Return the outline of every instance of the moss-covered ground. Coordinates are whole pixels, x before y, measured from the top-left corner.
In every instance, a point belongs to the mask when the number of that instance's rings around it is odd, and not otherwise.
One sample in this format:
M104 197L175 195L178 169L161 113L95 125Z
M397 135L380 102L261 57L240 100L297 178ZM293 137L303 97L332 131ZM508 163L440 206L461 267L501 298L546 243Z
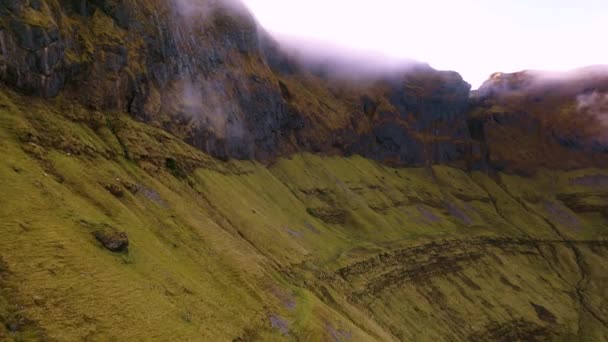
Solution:
M267 166L252 161L216 161L161 130L133 120L125 114L91 112L62 99L46 100L25 99L2 89L0 101L0 340L182 340L187 341L262 340L340 341L405 340L570 340L602 341L608 339L607 245L608 227L608 170L591 169L568 172L540 171L533 177L464 171L443 166L394 169L360 157L325 157L307 154L294 155ZM128 233L129 251L115 254L102 246L92 234L99 230Z

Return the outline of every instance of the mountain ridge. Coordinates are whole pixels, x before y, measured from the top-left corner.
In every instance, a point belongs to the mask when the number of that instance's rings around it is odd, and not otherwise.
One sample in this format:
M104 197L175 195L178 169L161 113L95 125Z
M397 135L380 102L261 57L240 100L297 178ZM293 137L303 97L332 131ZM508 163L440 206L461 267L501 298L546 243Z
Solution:
M396 69L368 75L352 61L321 57L302 64L301 58L287 52L264 31L242 5L200 0L200 6L184 10L181 2L149 1L82 1L79 6L54 2L8 2L4 7L2 80L16 88L45 97L67 96L92 109L127 111L136 118L164 128L194 146L219 158L255 159L268 161L297 152L308 152L345 155L358 154L394 165L418 165L445 163L471 169L483 164L504 168L504 162L495 162L479 155L479 141L471 138L470 126L474 126L479 113L492 102L511 101L513 107L528 105L516 102L516 91L534 93L521 82L538 82L538 92L543 93L552 87L555 94L562 88L564 97L575 97L593 88L605 93L608 75L601 76L602 67L598 66L568 73L552 74L530 71L512 74L496 74L469 98L470 86L455 72L434 70L425 64L410 62ZM580 150L574 141L583 139L566 132L558 132L557 144ZM573 122L577 114L568 101L552 104ZM587 146L581 151L591 156L577 165L590 166L598 156ZM593 126L591 117L576 123L581 131ZM527 113L520 120L534 121L545 114ZM583 142L601 149L605 143ZM606 157L599 155L600 165L605 165ZM529 165L522 171L531 172L535 165ZM592 73L594 77L580 77L584 72ZM360 74L364 79L347 79ZM555 134L548 130L538 135ZM491 140L480 145L495 145ZM512 108L519 116L523 110ZM569 90L575 82L578 88Z

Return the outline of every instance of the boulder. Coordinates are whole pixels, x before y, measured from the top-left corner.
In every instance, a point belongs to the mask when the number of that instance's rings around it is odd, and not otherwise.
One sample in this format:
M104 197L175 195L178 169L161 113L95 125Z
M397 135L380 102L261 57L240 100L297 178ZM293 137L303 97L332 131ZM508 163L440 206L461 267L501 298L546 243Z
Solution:
M107 250L118 253L128 251L129 241L127 233L123 232L113 232L97 231L92 234Z
M114 196L120 198L124 196L124 193L123 189L119 186L115 184L109 183L105 184L102 184L105 190L112 194Z

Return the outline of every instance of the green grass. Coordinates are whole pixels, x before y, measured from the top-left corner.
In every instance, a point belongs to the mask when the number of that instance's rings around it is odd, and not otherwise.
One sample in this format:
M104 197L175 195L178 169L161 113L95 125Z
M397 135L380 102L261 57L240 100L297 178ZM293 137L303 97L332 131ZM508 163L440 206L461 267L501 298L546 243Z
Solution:
M301 154L281 159L269 168L255 162L214 160L169 134L118 113L93 113L63 100L25 100L5 91L0 98L0 217L1 226L0 257L11 271L0 275L0 339L25 339L45 336L59 340L231 340L235 338L270 340L417 340L465 338L474 332L487 333L492 322L512 330L515 318L548 329L564 339L583 331L587 339L606 339L606 329L582 308L574 289L578 285L594 313L605 311L605 247L590 247L585 241L605 240L607 221L601 212L607 190L572 184L570 178L608 173L602 170L581 170L568 173L540 172L534 179L504 174L493 177L446 167L393 169L357 156L346 158ZM91 234L101 228L128 233L129 252L115 255L102 247ZM577 257L572 246L555 241L541 246L521 245L498 246L474 244L481 237L539 240L576 240ZM565 195L578 195L584 203L590 202L597 212L577 212L559 199ZM581 229L572 231L547 210L557 208L579 219ZM545 308L558 319L554 324L540 320L530 301ZM16 317L28 318L17 332L9 332L5 325ZM434 250L433 244L456 240L456 247ZM462 253L480 253L481 257L455 261ZM345 279L337 271L346 267L357 271ZM286 335L273 322L277 317L288 326ZM403 252L418 247L413 256ZM118 196L107 189L121 189ZM420 279L410 275L421 271Z

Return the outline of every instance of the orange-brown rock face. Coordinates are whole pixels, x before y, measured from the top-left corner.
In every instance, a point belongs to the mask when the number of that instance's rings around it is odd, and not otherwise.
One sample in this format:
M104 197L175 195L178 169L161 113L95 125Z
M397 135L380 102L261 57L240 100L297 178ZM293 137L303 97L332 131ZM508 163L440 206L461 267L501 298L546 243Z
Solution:
M487 161L488 165L494 168L518 172L530 172L539 167L566 169L594 166L607 166L608 162L608 68L598 66L562 73L554 73L529 71L512 74L495 74L472 96L469 124L472 137L476 140L482 152L477 155L478 160Z

